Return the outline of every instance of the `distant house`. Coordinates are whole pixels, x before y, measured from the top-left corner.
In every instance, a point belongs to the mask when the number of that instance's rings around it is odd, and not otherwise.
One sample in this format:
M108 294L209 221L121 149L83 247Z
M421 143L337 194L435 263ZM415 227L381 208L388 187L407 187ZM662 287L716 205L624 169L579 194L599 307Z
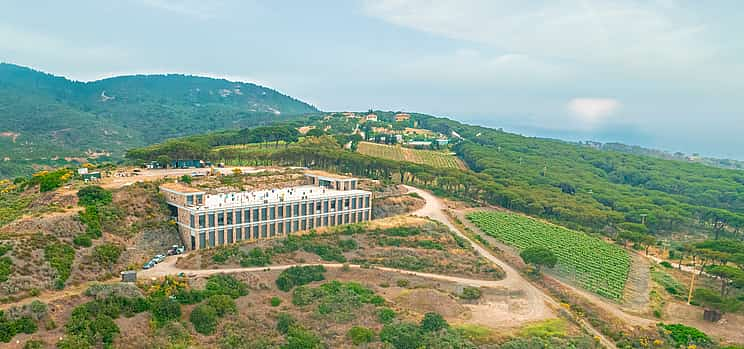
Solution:
M79 167L77 171L79 175L81 175L88 174L89 172L88 168L85 167L81 167L80 169Z
M403 135L399 134L396 134L395 137L395 142L398 143L403 143Z
M406 121L410 120L411 117L410 114L404 113L399 113L395 115L395 121L398 122Z
M378 116L375 114L369 114L364 117L365 122L366 121L378 121Z
M449 142L449 140L447 139L438 139L435 141L438 146L446 146Z
M102 177L100 172L87 172L89 173L82 174L82 179L87 182L88 181L97 181L101 179Z

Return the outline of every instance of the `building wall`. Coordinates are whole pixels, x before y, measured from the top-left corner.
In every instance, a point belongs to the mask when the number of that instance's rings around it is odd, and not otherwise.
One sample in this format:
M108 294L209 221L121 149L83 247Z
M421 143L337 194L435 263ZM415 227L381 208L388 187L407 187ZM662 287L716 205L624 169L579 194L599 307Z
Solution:
M367 221L371 219L371 193L364 192L326 198L315 198L278 203L246 205L242 207L222 208L208 210L176 204L178 208L177 222L185 245L190 249L199 249L224 245L244 240L266 239L285 236L291 233L310 230L314 228Z

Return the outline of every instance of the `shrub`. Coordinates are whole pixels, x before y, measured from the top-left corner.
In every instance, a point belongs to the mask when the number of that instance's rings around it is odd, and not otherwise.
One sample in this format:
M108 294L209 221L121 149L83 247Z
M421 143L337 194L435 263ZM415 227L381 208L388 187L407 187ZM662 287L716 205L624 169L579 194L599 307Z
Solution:
M420 324L422 330L426 332L435 332L449 327L449 325L440 314L433 312L429 312L425 314L425 315Z
M205 293L202 291L192 289L190 290L180 289L174 295L177 301L182 304L196 304L202 301L205 297Z
M290 327L290 328L286 335L287 339L287 343L281 347L284 349L319 349L323 348L322 342L318 336L311 332L307 330L297 327Z
M244 254L240 261L241 267L261 266L265 266L271 264L271 254L258 247L252 249L246 254Z
M108 204L112 202L112 193L109 191L99 186L91 185L92 186L87 186L79 190L77 194L79 200L78 204L82 206L99 205L103 205Z
M181 311L179 302L168 297L158 297L150 301L150 310L152 314L154 320L161 326L169 321L179 319L181 315Z
M354 326L348 331L347 335L351 340L353 344L358 345L371 342L374 339L375 333L373 330L365 327L358 326Z
M418 326L410 323L399 323L395 324L389 324L384 326L380 333L380 340L384 342L389 343L396 349L416 349L420 348L422 339L422 333Z
M45 343L43 341L39 340L32 339L30 340L29 340L24 344L23 349L41 349L45 347Z
M283 334L287 333L291 327L295 326L296 322L296 321L290 314L286 313L280 313L277 317L277 323L276 327L277 331Z
M10 276L13 272L13 265L12 260L8 257L0 257L0 282L4 282L8 280Z
M461 295L460 294L460 298L464 299L471 300L479 299L481 296L481 292L480 288L476 287L464 287L464 288Z
M59 289L63 288L65 281L70 277L73 261L74 261L75 253L74 249L68 244L60 242L52 243L48 244L44 249L44 255L45 259L56 272L55 287Z
M662 266L666 268L670 268L669 269L673 268L672 264L670 262L666 261L661 261L663 262L658 263Z
M204 304L200 304L192 311L190 316L190 320L194 327L197 332L204 335L211 335L214 331L216 327L217 323L218 316L216 310L212 307L208 305Z
M392 322L395 318L397 314L396 313L393 309L384 307L377 310L377 318L380 323L384 324L388 324Z
M710 338L706 334L695 328L687 326L680 324L669 324L667 325L661 324L661 327L667 331L668 331L670 337L679 345L702 344L710 343Z
M75 335L65 335L56 345L57 349L80 349L91 348L91 346L85 338L81 336Z
M123 250L121 246L111 243L105 243L95 247L92 254L93 259L100 265L105 267L111 272L114 266L117 262Z
M405 279L400 279L396 281L396 285L399 287L400 287L404 288L409 286L409 281Z
M221 317L231 313L235 313L237 311L237 307L235 302L230 296L226 295L213 295L207 299L206 304L214 308L218 316Z
M73 240L73 243L77 246L84 247L88 247L92 246L92 239L86 234L80 234L76 236L75 236Z
M207 296L216 295L227 295L235 299L249 294L248 289L246 285L236 279L232 275L218 274L209 277L206 284L205 293Z
M288 292L294 287L308 284L315 281L320 281L325 279L323 273L325 272L325 268L321 265L317 265L315 266L293 266L283 271L279 276L275 282L278 288L283 291Z
M282 301L279 297L272 297L270 300L270 304L272 307L276 307L280 305Z

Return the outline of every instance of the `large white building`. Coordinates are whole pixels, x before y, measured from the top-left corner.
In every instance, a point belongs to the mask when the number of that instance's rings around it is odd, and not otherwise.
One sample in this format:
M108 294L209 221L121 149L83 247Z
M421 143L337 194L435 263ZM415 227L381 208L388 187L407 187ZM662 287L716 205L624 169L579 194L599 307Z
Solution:
M176 220L181 236L187 247L193 250L224 245L243 240L254 240L285 236L292 233L323 227L367 221L371 219L371 192L357 189L357 179L315 171L309 171L305 173L307 185L259 191L210 194L195 188L177 183L167 183L159 186Z

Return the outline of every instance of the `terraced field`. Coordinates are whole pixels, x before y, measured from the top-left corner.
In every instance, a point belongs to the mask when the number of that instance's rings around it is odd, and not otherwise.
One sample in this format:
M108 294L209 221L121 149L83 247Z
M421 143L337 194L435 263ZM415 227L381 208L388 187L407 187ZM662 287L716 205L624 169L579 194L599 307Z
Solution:
M522 215L499 212L484 212L470 213L467 217L484 232L505 243L521 250L530 247L544 247L554 252L558 258L558 263L555 268L558 273L566 278L573 279L582 287L599 295L612 299L621 299L630 269L631 260L629 255L621 248L586 234L536 220Z
M395 146L366 142L360 142L357 151L362 154L382 158L399 161L406 161L441 168L452 168L467 169L466 165L456 156L440 151L413 149Z

